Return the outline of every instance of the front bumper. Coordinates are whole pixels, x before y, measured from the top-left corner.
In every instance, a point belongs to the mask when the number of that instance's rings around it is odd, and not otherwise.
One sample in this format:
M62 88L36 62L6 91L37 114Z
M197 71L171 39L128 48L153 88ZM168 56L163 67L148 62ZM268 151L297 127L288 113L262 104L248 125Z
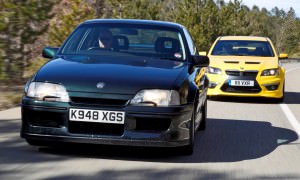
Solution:
M277 98L281 98L283 97L284 79L284 75L278 76L272 76L266 77L268 76L262 77L263 76L251 77L236 77L224 75L217 75L209 74L208 77L210 81L210 86L208 90L208 96L225 96L248 97L256 97ZM230 90L229 88L228 82L229 79L236 80L253 80L255 85L254 87L248 88L238 88Z
M175 147L188 145L190 141L189 137L189 126L194 104L190 104L173 107L156 107L134 106L112 107L99 107L95 106L91 107L74 106L68 103L48 102L43 102L35 101L29 98L24 97L22 103L22 120L21 137L30 140L36 140L46 142L67 142L82 143L97 144L118 145L141 146L166 147ZM99 110L120 111L124 111L126 115L124 125L107 124L99 123L93 123L86 122L75 124L68 119L70 108L92 109Z

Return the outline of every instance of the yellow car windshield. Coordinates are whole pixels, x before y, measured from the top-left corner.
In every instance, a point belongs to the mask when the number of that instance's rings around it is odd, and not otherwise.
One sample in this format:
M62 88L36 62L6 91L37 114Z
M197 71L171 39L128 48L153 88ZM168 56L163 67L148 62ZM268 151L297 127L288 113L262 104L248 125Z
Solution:
M212 51L211 55L220 56L251 56L270 57L274 57L274 53L271 46L269 42L265 41L257 41L237 40L219 40Z

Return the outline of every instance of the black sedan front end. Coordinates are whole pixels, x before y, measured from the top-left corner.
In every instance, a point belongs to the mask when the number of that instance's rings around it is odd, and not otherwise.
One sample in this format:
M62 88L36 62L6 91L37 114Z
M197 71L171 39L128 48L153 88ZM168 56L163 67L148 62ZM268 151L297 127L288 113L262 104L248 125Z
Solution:
M189 104L176 107L158 107L136 106L128 106L115 103L116 104L109 103L109 105L87 104L67 103L63 104L55 103L44 103L40 106L30 98L24 98L22 108L23 125L22 128L22 137L32 140L31 142L43 145L43 141L46 146L49 141L57 142L57 141L82 143L105 144L144 146L149 146L172 147L189 145L189 128L188 124L191 118L193 110L193 104ZM105 114L104 120L110 123L74 121L69 118L74 115L77 110L76 116L82 112L87 111L85 115L91 112L91 114L97 112ZM124 122L119 123L113 123L117 121L115 117L118 112L125 114Z
M25 95L22 101L22 124L21 135L30 145L47 145L58 142L69 142L99 144L168 147L177 147L182 146L186 148L188 153L192 153L195 131L199 128L204 130L206 117L206 95L208 82L204 72L209 61L207 57L201 57L189 50L196 49L188 46L192 45L189 35L184 27L178 24L154 21L132 20L92 20L79 25L66 41L59 49L48 47L43 50L43 56L50 59L28 82L25 87Z

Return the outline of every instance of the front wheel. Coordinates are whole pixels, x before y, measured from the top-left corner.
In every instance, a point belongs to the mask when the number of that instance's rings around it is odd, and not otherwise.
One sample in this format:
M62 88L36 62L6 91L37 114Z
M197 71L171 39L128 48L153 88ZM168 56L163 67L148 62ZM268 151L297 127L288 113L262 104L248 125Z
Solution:
M284 95L283 97L275 99L275 102L280 103L284 102Z
M194 150L194 146L195 134L195 111L194 111L192 116L189 129L190 139L190 143L187 145L179 148L181 154L186 155L192 155Z
M206 125L207 115L207 99L206 99L204 104L202 108L202 113L201 122L198 129L200 131L202 131L206 129Z

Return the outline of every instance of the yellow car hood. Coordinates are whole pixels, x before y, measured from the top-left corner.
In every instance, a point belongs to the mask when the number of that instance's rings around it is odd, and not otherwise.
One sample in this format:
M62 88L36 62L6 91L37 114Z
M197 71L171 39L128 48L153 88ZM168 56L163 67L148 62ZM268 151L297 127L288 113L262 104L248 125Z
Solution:
M209 56L210 60L210 65L208 66L219 68L223 70L229 70L227 69L234 70L256 70L260 71L266 69L277 68L278 66L278 58L276 57L264 57L236 56Z

